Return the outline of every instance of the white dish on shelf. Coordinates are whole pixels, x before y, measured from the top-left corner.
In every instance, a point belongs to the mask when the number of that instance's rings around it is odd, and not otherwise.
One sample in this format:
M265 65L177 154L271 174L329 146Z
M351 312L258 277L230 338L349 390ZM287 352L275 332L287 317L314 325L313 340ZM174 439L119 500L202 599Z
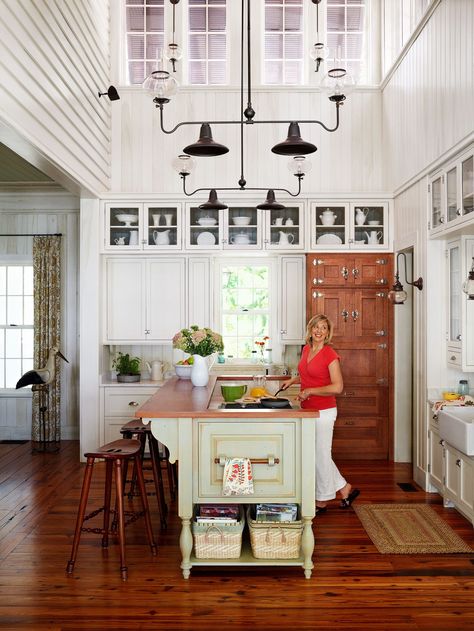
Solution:
M216 241L216 239L214 235L210 232L204 231L206 232L202 232L198 235L196 240L198 245L215 245Z
M119 221L124 223L126 227L130 227L132 223L137 223L138 219L137 215L131 214L122 213L116 215L116 219Z
M371 226L380 226L381 224L377 221L368 221L368 225Z
M331 233L327 233L322 235L317 238L317 243L320 244L332 245L341 244L343 243L341 238L335 234Z
M197 223L201 226L213 226L217 224L217 219L210 217L202 217L197 220Z
M248 216L233 216L232 219L233 224L239 226L249 225L250 223L251 218Z

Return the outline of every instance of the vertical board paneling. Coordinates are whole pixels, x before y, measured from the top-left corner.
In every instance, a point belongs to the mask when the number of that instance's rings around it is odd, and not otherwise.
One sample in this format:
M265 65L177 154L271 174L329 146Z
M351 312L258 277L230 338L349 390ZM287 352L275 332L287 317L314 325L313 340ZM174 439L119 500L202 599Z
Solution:
M388 190L396 190L474 131L473 101L474 95L473 51L474 4L471 0L445 0L439 4L386 86L383 92L385 154Z
M18 131L23 138L86 189L100 192L109 189L110 173L110 104L107 99L98 100L97 89L107 89L110 74L108 17L109 1L89 3L48 0L18 0L14 2L0 0L0 69L2 76L0 87L0 122Z

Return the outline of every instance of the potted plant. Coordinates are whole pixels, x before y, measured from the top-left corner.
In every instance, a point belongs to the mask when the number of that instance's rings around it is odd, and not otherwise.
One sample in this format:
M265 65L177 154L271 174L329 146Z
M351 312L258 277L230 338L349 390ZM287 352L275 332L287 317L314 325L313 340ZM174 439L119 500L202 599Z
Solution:
M122 382L136 382L140 381L140 358L136 357L131 357L127 352L126 354L118 352L112 363L112 367L117 371L117 381Z

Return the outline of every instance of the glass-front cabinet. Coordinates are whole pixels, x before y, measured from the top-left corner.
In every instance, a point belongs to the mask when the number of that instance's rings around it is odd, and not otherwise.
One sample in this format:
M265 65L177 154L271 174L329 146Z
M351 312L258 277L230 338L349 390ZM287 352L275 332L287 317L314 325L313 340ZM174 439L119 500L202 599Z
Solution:
M461 349L461 333L462 329L461 308L462 303L461 298L462 274L461 257L461 245L459 241L448 242L447 250L448 268L447 278L448 286L448 305L447 328L448 361L455 364L460 363L458 355Z
M472 154L461 161L462 192L462 214L466 215L474 211L474 157Z
M213 250L217 249L234 250L251 250L264 249L287 250L304 250L304 204L296 204L280 209L257 209L255 204L230 206L226 209L218 210L204 210L192 205L187 206L186 211L187 221L185 243L186 249L198 249Z
M118 251L160 250L181 249L181 206L144 203L133 204L124 202L118 203L106 203L104 217L104 249Z
M445 215L443 201L443 192L444 176L440 174L432 179L429 184L430 212L430 230L435 230L441 228L445 223Z
M336 250L349 248L367 250L387 248L389 243L388 214L388 204L383 202L377 203L371 202L357 203L329 203L321 202L313 203L311 209L311 245L312 249Z

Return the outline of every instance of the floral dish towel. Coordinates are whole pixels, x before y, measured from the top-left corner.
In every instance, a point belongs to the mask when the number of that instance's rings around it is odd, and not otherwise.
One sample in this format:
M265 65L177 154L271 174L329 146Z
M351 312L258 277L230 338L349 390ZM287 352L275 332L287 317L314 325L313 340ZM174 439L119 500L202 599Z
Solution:
M249 458L227 458L224 468L223 479L223 496L233 496L252 495L254 492L252 466Z

